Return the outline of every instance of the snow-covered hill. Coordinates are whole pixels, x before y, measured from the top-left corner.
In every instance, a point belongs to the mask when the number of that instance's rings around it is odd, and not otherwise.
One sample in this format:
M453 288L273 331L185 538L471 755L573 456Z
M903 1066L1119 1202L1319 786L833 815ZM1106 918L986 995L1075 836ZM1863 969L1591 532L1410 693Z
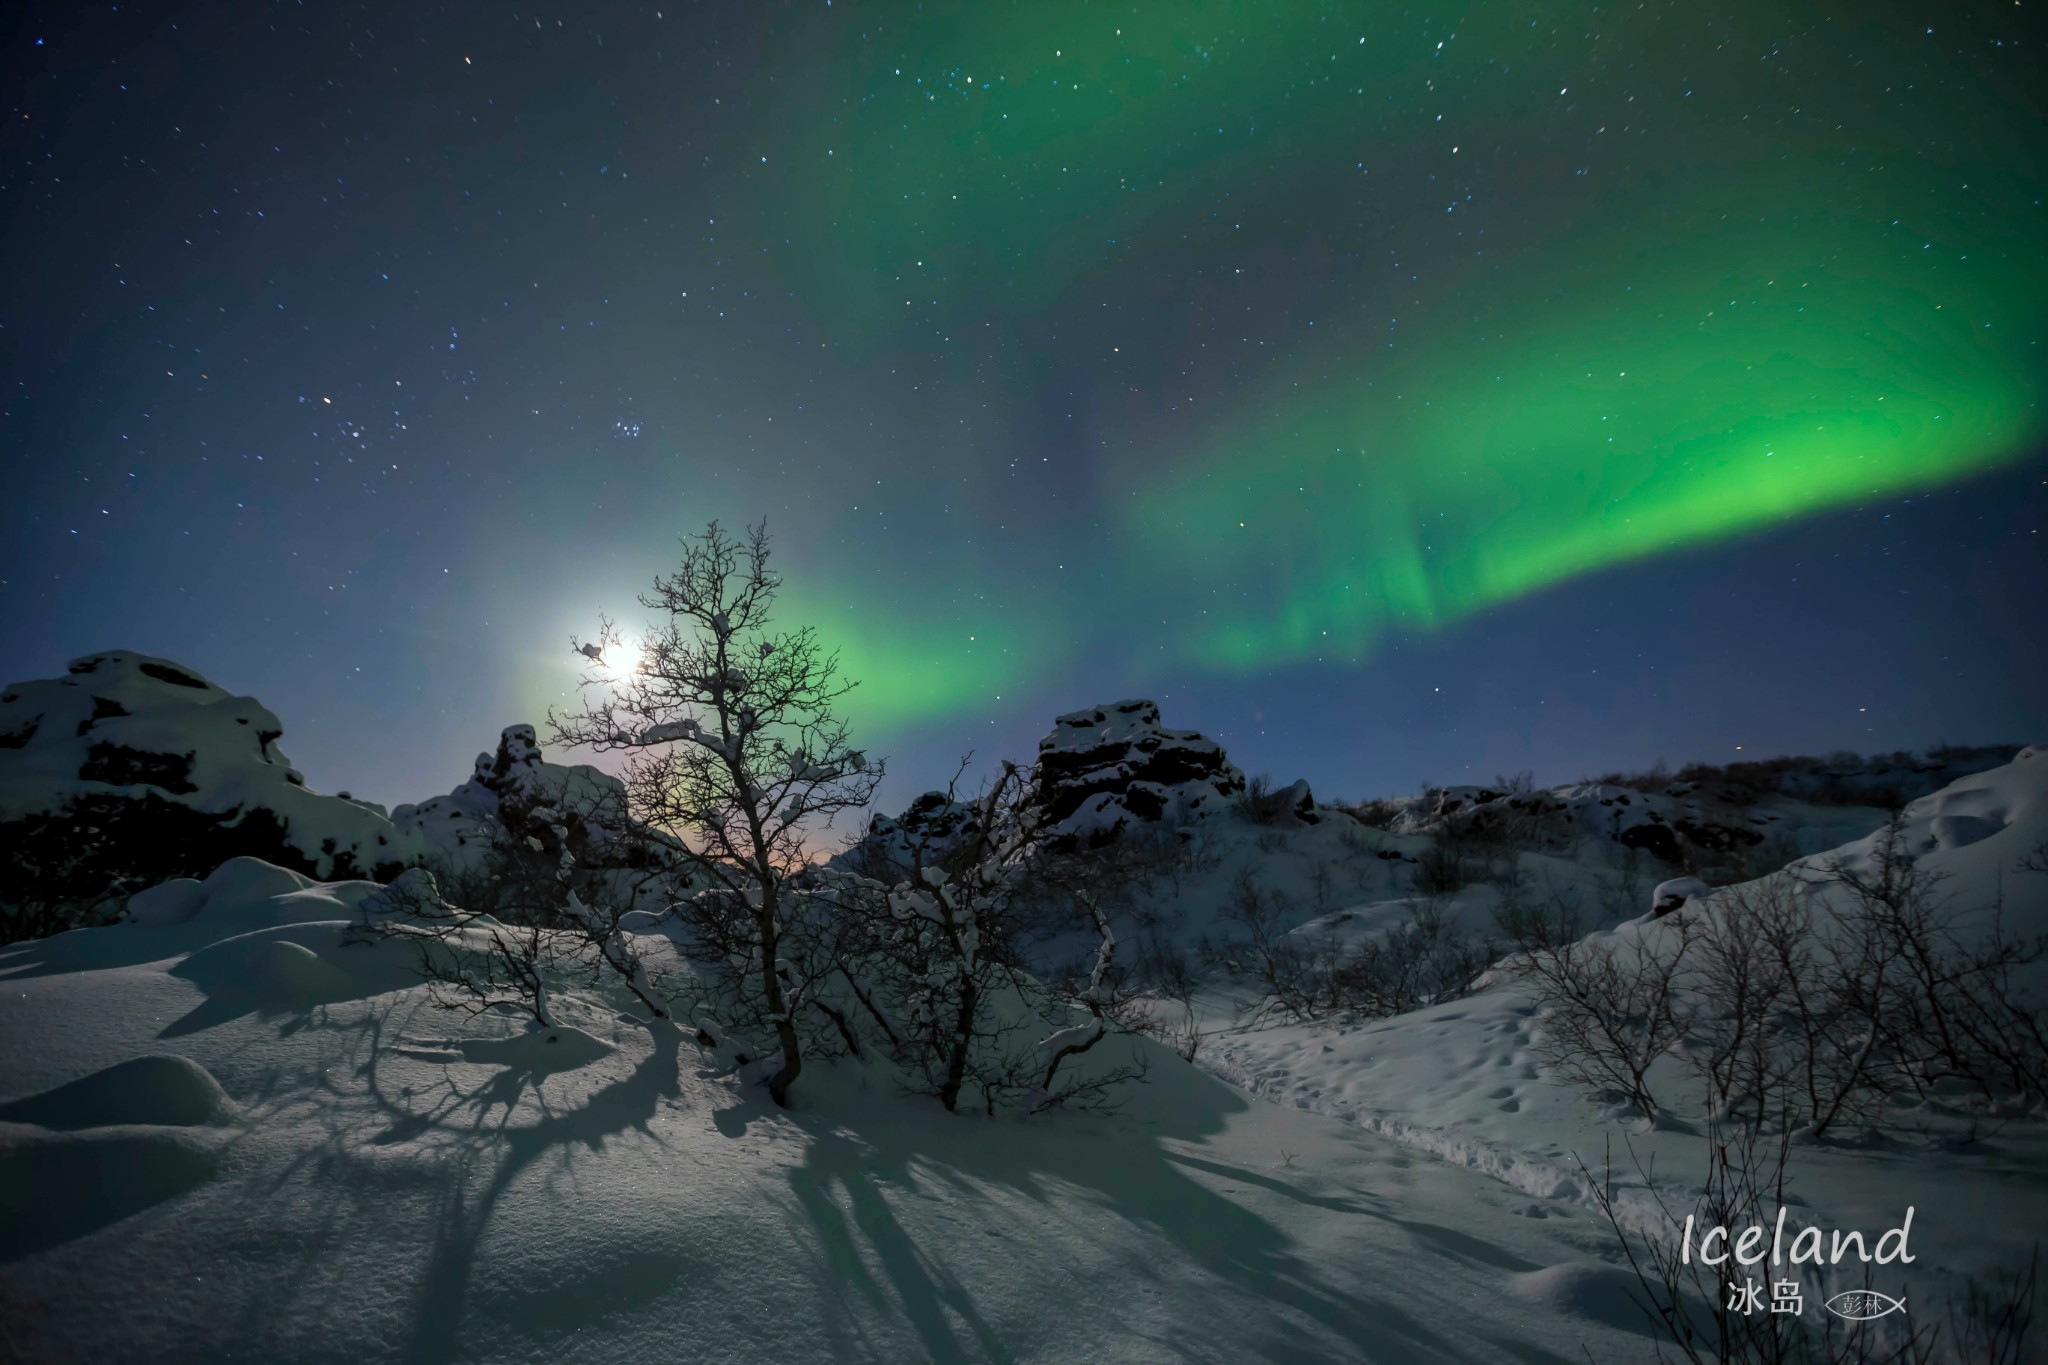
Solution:
M0 844L17 853L0 867L0 905L18 906L65 893L87 901L120 896L170 877L204 875L229 857L246 853L320 877L390 876L418 852L374 804L315 793L276 745L284 730L279 718L251 698L233 696L183 665L127 651L109 651L73 660L62 678L12 683L0 692Z
M1390 1018L1239 1024L1255 984L1215 980L1201 1002L1212 1034L1201 1057L1205 1065L1275 1103L1338 1117L1445 1161L1479 1171L1542 1202L1541 1209L1592 1202L1580 1161L1599 1174L1612 1146L1623 1191L1642 1185L1623 1141L1681 1191L1694 1190L1711 1163L1697 1104L1687 1104L1655 1131L1561 1083L1544 1069L1538 1039L1545 1025L1531 984L1497 971L1471 996ZM2032 1240L2048 1222L2048 1135L2037 1121L1994 1123L1958 1150L1956 1130L1938 1127L1923 1141L1876 1140L1795 1148L1790 1169L1801 1206L1835 1226L1892 1227L1909 1202L1920 1210L1914 1232L1929 1307L1967 1277L2001 1274L2025 1263ZM2023 939L2048 933L2048 748L2032 747L1992 770L1960 778L1905 807L1899 847L1937 881L1938 894L1965 928L1986 925L1995 906L2007 933ZM1524 888L1593 909L1605 898L1618 911L1614 865L1597 853L1580 861L1523 853ZM1688 916L1713 916L1743 885L1695 897L1673 916L1653 917L1646 894L1636 915L1596 931L1593 938L1658 945ZM1382 933L1399 924L1415 896L1344 906L1297 927L1303 938ZM1816 877L1836 867L1868 873L1883 835L1875 829L1845 845L1801 858L1794 866ZM1484 926L1503 891L1499 885L1478 884L1447 898L1453 918L1475 929ZM1652 1074L1683 1094L1675 1060ZM2031 988L2047 986L2036 966Z

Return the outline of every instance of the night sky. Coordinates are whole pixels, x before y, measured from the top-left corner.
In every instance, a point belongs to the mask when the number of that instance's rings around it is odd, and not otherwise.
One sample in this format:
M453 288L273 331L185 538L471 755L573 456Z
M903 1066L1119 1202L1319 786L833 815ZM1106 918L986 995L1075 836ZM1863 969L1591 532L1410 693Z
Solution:
M6 117L0 140L0 678L53 676L70 656L117 646L172 657L273 708L311 785L396 803L450 788L503 727L566 699L600 608L634 632L641 592L688 529L768 518L787 580L784 620L817 625L857 679L858 738L893 759L892 802L946 777L960 752L1027 757L1056 712L1135 695L1222 739L1242 767L1356 797L1528 768L1547 781L1655 761L2048 738L2047 120L2039 6L1732 1L1719 5L1127 3L520 6L513 4L28 5L0 18Z

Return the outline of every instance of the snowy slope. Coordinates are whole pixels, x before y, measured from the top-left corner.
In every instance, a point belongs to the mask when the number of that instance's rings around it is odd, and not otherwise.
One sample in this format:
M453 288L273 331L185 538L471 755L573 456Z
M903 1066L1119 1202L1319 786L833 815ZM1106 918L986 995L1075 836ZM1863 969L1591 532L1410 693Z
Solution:
M1530 988L1498 973L1486 988L1464 999L1402 1016L1368 1022L1233 1028L1232 990L1219 990L1207 1001L1214 1037L1202 1060L1223 1075L1282 1105L1333 1115L1543 1199L1584 1205L1589 1197L1578 1159L1598 1173L1611 1140L1626 1184L1635 1183L1621 1145L1624 1140L1682 1184L1707 1168L1708 1152L1685 1122L1648 1134L1541 1073L1531 1035L1540 1026ZM1995 1129L1963 1152L1927 1151L1905 1146L1803 1148L1794 1151L1794 1182L1802 1201L1827 1212L1830 1225L1893 1226L1909 1202L1919 1208L1914 1238L1935 1284L2024 1263L2030 1238L2048 1224L2048 1193L2038 1177L2048 1159L2048 1137L2037 1124L2015 1123ZM2001 904L2007 930L2023 936L2048 932L2048 873L2020 870L2048 842L2048 749L2034 746L2000 767L1960 779L1905 808L1904 845L1922 867L1943 877L1942 892L1964 911ZM1874 833L1800 864L1864 867L1876 846ZM1384 901L1339 912L1366 926L1389 924L1396 906ZM1669 925L1644 917L1601 932L1655 938ZM1713 914L1712 896L1692 902L1685 914ZM1465 905L1493 888L1475 888L1457 899Z
M245 859L145 903L141 921L0 949L0 1298L10 1351L25 1359L534 1361L1273 1360L1386 1361L1636 1361L1645 1347L1592 1217L1567 1205L1537 1211L1525 1195L1324 1116L1263 1105L1149 1045L1153 1076L1121 1114L994 1121L953 1117L869 1084L857 1068L805 1074L800 1107L784 1113L705 1063L693 1042L622 1020L616 1000L568 999L555 1038L429 1008L398 945L346 946L342 930L369 883L323 884Z

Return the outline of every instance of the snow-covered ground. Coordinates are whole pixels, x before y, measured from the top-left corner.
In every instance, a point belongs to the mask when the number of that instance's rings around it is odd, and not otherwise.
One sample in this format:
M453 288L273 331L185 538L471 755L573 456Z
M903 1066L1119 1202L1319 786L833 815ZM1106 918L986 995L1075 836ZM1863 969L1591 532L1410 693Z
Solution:
M1696 1190L1710 1162L1697 1104L1654 1131L1556 1081L1540 1069L1533 1035L1543 1027L1531 986L1501 971L1470 997L1384 1020L1238 1025L1247 990L1212 990L1201 999L1203 1020L1212 1033L1198 1059L1213 1071L1278 1104L1338 1118L1521 1191L1550 1211L1594 1202L1580 1163L1599 1177L1612 1170L1625 1202L1641 1185L1637 1158L1680 1194ZM2048 1218L2048 1136L2038 1122L1991 1123L1977 1140L1959 1146L1941 1129L1906 1140L1793 1147L1789 1166L1792 1192L1807 1218L1832 1227L1891 1228L1914 1205L1915 1279L1931 1307L1971 1276L1991 1277L2023 1269ZM1942 879L1938 893L1969 917L1999 905L2006 930L2024 938L2048 933L2048 872L2022 869L2048 841L2048 749L2036 745L2000 768L1963 778L1905 808L1903 845L1920 867ZM1524 855L1531 884L1575 893L1580 905L1596 905L1613 870L1597 857L1579 868ZM1385 928L1396 922L1412 898L1349 906L1310 922L1297 932ZM1477 885L1451 898L1453 919L1480 925L1499 891ZM1870 835L1798 863L1813 870L1834 859L1854 868L1868 859L1878 836ZM1672 933L1672 922L1644 917L1600 932L1624 938ZM1666 1062L1666 1084L1682 1093L1676 1062ZM1716 914L1711 895L1681 913Z
M152 922L79 931L0 952L0 1230L0 1309L15 1358L61 1360L1351 1360L1395 1361L1640 1359L1643 1345L1596 1219L1569 1201L1546 1201L1326 1115L1263 1104L1146 1042L1152 1074L1121 1113L993 1121L958 1117L873 1087L853 1068L806 1076L800 1106L786 1113L703 1062L694 1041L621 1020L610 1001L569 1000L555 1040L431 1008L397 945L347 946L342 931L370 883L325 884L244 860L178 895Z
M1625 1216L1644 1223L1639 1160L1684 1204L1710 1157L1698 1115L1681 1104L1654 1131L1545 1074L1536 999L1507 971L1464 998L1387 1019L1289 1022L1239 970L1247 901L1300 941L1363 941L1427 913L1474 935L1490 930L1507 882L1614 942L1654 942L1674 921L1645 917L1661 872L1650 853L1679 838L1754 870L1766 853L1864 859L1882 810L1838 804L1842 791L1948 784L1906 810L1905 846L1961 908L2001 905L2009 931L2048 932L2048 822L2048 752L1962 778L1927 763L1792 778L1763 794L1679 782L1651 791L1590 782L1541 794L1458 789L1400 801L1381 829L1314 802L1305 783L1262 798L1209 740L1164 728L1148 702L1062 716L1047 747L1079 834L1117 829L1137 855L1122 912L1129 945L1178 947L1202 963L1195 1063L1143 1038L1120 1038L1150 1069L1116 1112L990 1119L949 1115L860 1064L809 1065L785 1111L681 1032L635 1022L627 997L556 996L551 1029L434 1008L404 941L350 933L374 882L322 882L245 856L135 895L126 921L0 949L0 1359L202 1361L1234 1360L1639 1362L1655 1349L1582 1166L1613 1170ZM22 771L68 800L94 755L74 741L105 726L114 755L186 749L144 732L155 714L198 714L229 728L194 751L263 777L308 831L333 812L364 825L363 847L456 848L482 815L602 776L542 763L529 728L513 727L465 787L393 814L306 793L271 747L275 719L164 662L111 653L36 691L11 694L51 738L20 729ZM2048 1220L2048 1132L2014 1119L1958 1144L1953 1130L1793 1149L1790 1198L1804 1220L1878 1235L1914 1206L1913 1267L1893 1284L1930 1316L1965 1278L2012 1272ZM1477 844L1480 873L1425 893L1445 816L1484 807L1522 825L1522 845ZM125 769L87 794L138 802L156 789ZM1036 944L1048 968L1096 940ZM877 833L901 843L916 811ZM1707 893L1677 916L1717 914Z

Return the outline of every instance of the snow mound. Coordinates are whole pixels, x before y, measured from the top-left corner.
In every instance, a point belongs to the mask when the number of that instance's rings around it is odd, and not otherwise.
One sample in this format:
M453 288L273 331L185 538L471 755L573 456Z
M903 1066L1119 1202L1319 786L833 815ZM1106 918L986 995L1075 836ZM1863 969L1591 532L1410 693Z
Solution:
M249 964L252 993L287 1005L306 1006L344 998L354 992L357 984L353 978L302 944L288 940L275 939L267 942L250 957Z
M313 792L276 744L284 729L274 714L249 697L236 697L179 664L129 651L107 651L73 660L62 678L13 683L0 692L0 845L36 850L34 859L11 860L0 872L0 906L58 897L90 906L169 879L197 877L235 855L251 855L325 879L394 875L414 852L389 821L368 804Z
M1037 798L1049 823L1076 841L1098 844L1114 839L1134 822L1182 824L1224 808L1246 791L1243 773L1229 762L1220 745L1196 732L1163 728L1157 704L1149 700L1128 700L1058 716L1052 731L1039 745Z
M76 1132L56 1132L0 1124L0 1262L9 1262L77 1238L209 1183L219 1172L220 1135L187 1128L112 1127Z
M1646 1331L1648 1323L1640 1303L1645 1293L1633 1274L1619 1266L1585 1263L1567 1263L1511 1276L1508 1292L1533 1307L1572 1318L1588 1319L1626 1330Z
M200 920L255 913L263 923L294 923L347 917L353 908L380 891L377 883L369 881L318 882L295 871L244 855L224 862L202 879L174 878L128 898L126 923L153 928L193 924ZM221 924L216 937L237 931Z
M53 1089L0 1105L0 1122L30 1124L54 1130L72 1130L119 1125L216 1126L232 1122L237 1108L209 1071L184 1055L156 1054L137 1057L105 1068Z
M205 885L196 878L181 877L171 879L130 896L127 906L127 920L131 923L147 925L172 925L188 922L199 914L205 903Z
M345 945L346 924L332 920L312 921L292 918L291 896L245 907L249 921L282 914L276 923L206 944L169 970L172 975L191 981L218 1007L200 1018L216 1018L223 1009L302 1013L316 1006L360 998L402 988L418 980L411 956L400 943ZM337 909L336 902L327 902L331 913Z

